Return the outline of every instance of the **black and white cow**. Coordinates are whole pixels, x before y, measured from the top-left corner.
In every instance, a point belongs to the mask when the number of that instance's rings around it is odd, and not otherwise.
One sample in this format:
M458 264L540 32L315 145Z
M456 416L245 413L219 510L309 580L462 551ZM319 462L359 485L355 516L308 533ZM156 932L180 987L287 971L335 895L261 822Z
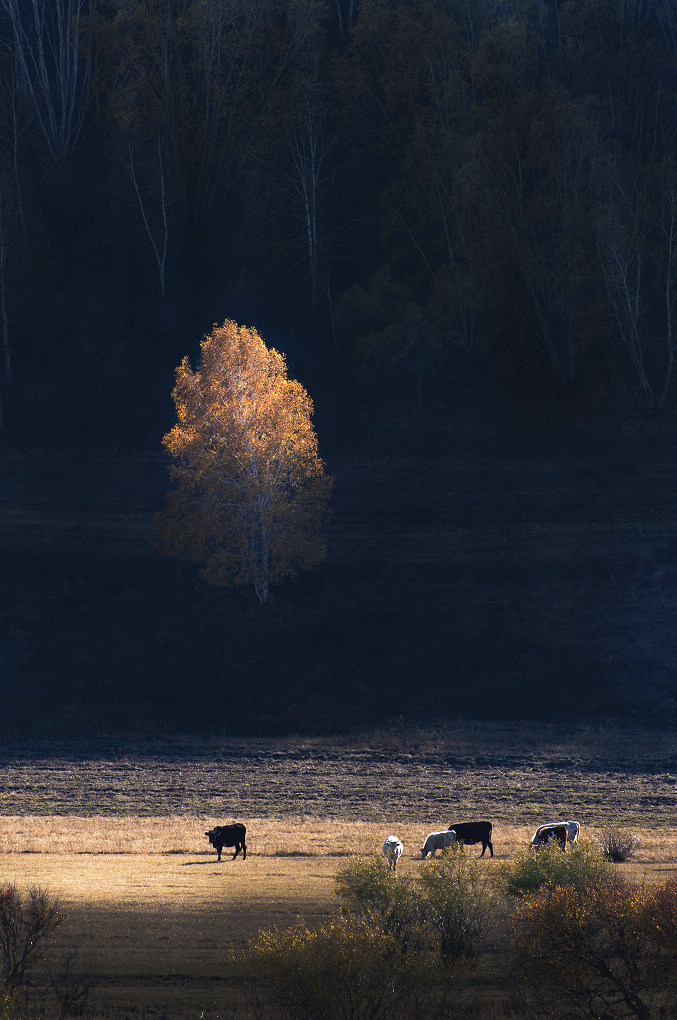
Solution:
M235 847L235 852L232 859L234 860L242 849L243 860L246 860L247 849L245 840L246 838L246 828L244 824L240 823L235 823L223 826L216 826L211 830L204 832L208 838L210 843L218 851L218 861L221 861L221 854L223 847Z
M562 851L566 851L567 843L569 839L569 832L565 823L548 823L538 827L532 838L530 845L537 848L542 846L546 846L556 842L560 845Z
M538 827L532 838L531 843L532 846L537 846L556 841L558 842L563 850L566 850L567 844L574 844L578 842L580 831L580 825L577 821L571 820L543 824Z
M569 820L563 823L566 827L568 832L568 841L571 845L577 843L580 833L580 825L577 821Z
M448 828L456 833L456 839L459 844L470 845L482 843L482 852L479 857L483 857L488 847L493 858L492 830L493 828L492 823L487 821L479 821L477 822L468 822L454 823L450 824Z

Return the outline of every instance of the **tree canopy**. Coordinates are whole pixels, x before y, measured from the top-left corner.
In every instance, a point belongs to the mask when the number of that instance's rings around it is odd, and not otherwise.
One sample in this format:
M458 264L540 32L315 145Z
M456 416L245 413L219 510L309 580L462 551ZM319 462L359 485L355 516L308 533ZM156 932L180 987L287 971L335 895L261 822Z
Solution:
M361 0L105 0L0 0L0 390L7 428L96 426L138 436L164 428L166 375L177 362L186 332L228 315L274 327L313 378L317 405L342 385L348 406L359 392L370 416L397 414L407 425L433 404L449 408L458 366L477 356L511 395L543 405L555 391L600 411L634 405L649 413L674 407L677 287L675 232L677 137L677 15L665 0L516 0Z
M316 436L312 423L312 402L300 382L288 378L284 356L267 346L256 331L227 320L202 339L199 363L194 372L185 357L177 370L173 395L178 421L162 442L176 462L171 470L177 485L159 522L165 545L176 551L184 551L204 564L205 576L211 584L252 583L262 604L269 598L269 585L321 561L326 551L320 534L332 483L319 456Z

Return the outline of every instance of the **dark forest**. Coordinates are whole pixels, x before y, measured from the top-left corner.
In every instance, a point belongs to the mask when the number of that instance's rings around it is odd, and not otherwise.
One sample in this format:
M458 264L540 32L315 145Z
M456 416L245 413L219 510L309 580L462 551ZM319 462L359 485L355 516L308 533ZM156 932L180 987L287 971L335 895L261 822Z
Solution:
M667 0L0 0L0 450L3 528L0 657L6 733L207 731L253 733L336 731L404 718L631 718L661 724L675 716L674 633L677 550L674 462L677 330L677 7ZM172 425L172 387L178 362L197 353L202 336L226 318L255 327L310 393L321 454L336 479L325 564L281 586L264 609L243 589L212 591L194 565L160 554L153 540L153 522L169 485L161 438Z

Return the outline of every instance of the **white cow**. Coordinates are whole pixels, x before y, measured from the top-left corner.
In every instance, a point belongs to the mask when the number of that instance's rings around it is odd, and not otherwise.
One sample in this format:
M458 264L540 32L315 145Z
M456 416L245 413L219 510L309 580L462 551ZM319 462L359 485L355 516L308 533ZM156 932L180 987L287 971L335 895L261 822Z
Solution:
M425 858L430 854L434 857L438 849L444 851L450 846L456 842L456 834L454 830L442 830L444 831L433 832L429 833L421 850L422 857Z
M383 852L389 865L389 869L396 873L397 863L403 851L403 845L400 839L394 835L390 835L386 839L383 845Z

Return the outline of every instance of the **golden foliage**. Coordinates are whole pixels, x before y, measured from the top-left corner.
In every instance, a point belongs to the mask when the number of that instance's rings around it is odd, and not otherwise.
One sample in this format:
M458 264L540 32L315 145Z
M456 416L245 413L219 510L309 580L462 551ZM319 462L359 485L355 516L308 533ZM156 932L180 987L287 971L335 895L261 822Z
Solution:
M432 951L445 968L454 968L459 976L463 966L479 954L481 942L486 930L492 900L487 871L477 859L468 857L461 847L438 858L420 862L417 879L392 873L379 853L367 858L355 857L337 871L336 891L351 913L368 918L370 922L394 938L403 952Z
M176 462L171 472L178 484L159 523L165 545L171 551L185 553L205 564L205 576L211 584L252 583L261 602L267 601L269 585L323 560L326 550L319 534L333 482L325 473L312 423L313 404L301 383L287 378L284 355L267 347L257 331L227 320L202 339L200 362L195 372L186 357L178 368L173 395L178 421L162 442Z
M500 879L507 894L511 896L526 896L537 892L544 886L552 887L562 885L579 888L587 882L602 881L612 875L613 869L595 841L582 839L564 853L557 843L540 847L536 850L531 847L518 849L511 860L499 866Z
M588 1018L603 1016L608 1019L634 1016L650 1020L654 1017L672 1016L677 1002L677 982L675 977L676 887L674 879L652 889L615 879L588 882L578 889L572 885L544 886L537 894L525 901L513 919L512 970L524 1002L530 1009L529 1015L555 1015L548 1011L555 1002L562 1016Z
M385 1020L395 1015L411 1019L431 1014L447 1015L444 1005L448 984L447 976L434 966L434 962L423 955L403 953L395 937L384 931L369 918L340 912L318 928L310 928L301 918L292 928L266 930L250 941L248 948L235 962L244 969L250 987L254 1015L268 1018L272 1016L308 1020L329 1017L339 1020Z

